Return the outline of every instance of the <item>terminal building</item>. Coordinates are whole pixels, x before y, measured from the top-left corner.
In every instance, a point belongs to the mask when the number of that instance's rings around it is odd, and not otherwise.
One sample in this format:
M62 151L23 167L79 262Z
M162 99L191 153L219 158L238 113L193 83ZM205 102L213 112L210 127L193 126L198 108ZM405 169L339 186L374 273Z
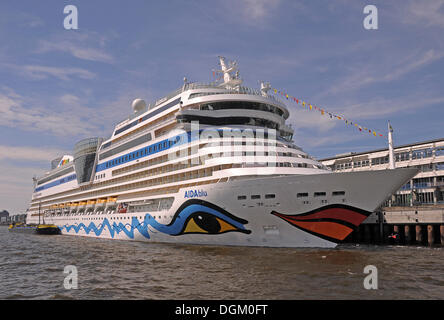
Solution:
M438 243L444 244L444 138L394 147L395 168L410 167L418 167L418 173L394 194L388 198L378 211L370 215L364 222L371 229L365 230L366 237L371 238L373 228L375 234L373 238L384 238L388 232L397 232L402 233L403 242L408 243L414 242L416 229L416 243L425 243L426 236L429 244ZM335 172L349 172L367 170L380 170L389 169L389 148L363 152L352 152L318 160Z
M399 146L394 148L395 163L397 168L404 167L415 167L419 169L418 174L401 188L392 198L388 200L385 206L408 206L438 204L444 204L444 139L438 139L423 142ZM319 160L333 171L339 171L344 172L351 171L374 170L389 169L389 150L387 148L370 151L357 153L353 152L339 155L333 157Z

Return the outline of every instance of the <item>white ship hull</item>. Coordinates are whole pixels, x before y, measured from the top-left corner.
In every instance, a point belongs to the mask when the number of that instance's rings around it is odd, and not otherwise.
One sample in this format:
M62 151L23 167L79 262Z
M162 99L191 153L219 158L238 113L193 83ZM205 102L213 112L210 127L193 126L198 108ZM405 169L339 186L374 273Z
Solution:
M416 169L397 169L374 172L334 173L262 178L210 184L193 188L184 188L174 195L174 203L170 209L161 211L112 214L96 214L72 217L45 217L46 223L56 224L61 229L62 234L112 239L175 243L242 246L291 247L319 247L332 248L348 236L371 213L390 195L394 192L416 173ZM298 198L297 194L308 195ZM238 199L239 195L246 198Z

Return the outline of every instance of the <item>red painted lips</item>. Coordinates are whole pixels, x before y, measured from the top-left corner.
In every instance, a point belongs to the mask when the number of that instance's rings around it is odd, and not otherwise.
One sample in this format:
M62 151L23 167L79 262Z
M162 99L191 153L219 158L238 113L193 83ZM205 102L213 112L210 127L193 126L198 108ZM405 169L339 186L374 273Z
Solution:
M273 211L270 213L286 221L292 225L317 236L332 241L342 241L357 227L366 219L370 212L346 205L333 204L306 213L295 215L289 215L283 214Z

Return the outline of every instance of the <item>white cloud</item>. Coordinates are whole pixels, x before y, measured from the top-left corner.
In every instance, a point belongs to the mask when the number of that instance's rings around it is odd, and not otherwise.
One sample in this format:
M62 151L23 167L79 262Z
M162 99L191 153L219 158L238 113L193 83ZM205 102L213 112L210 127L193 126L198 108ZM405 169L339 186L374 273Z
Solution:
M4 66L15 70L21 75L29 79L35 80L39 80L46 79L50 76L66 81L70 80L73 76L83 79L91 79L95 78L95 74L87 70L79 68L63 68L46 66L36 65L22 65L24 66L8 64L3 64Z
M261 19L268 15L271 9L275 8L279 4L280 0L244 0L242 1L244 6L243 10L245 15L252 19Z
M344 78L333 85L327 90L320 95L321 97L331 93L334 94L341 92L356 90L369 85L377 83L391 82L400 78L412 72L420 69L444 57L444 53L433 49L431 49L424 52L417 52L395 63L390 58L390 61L380 61L379 64L370 64L366 65L361 64L350 67L348 73Z
M295 104L292 108L287 104L290 113L290 117L287 122L293 124L295 131L302 130L308 128L313 129L321 133L324 133L332 129L337 125L336 121L332 121L328 116L324 115L317 111L309 110L308 107L301 108L299 104Z
M256 27L260 27L266 24L266 19L272 16L276 8L280 5L280 0L233 0L225 2L226 10L227 14L234 15L239 15L235 22L249 25L253 25Z
M65 154L69 154L72 152L67 152L66 150L62 150L49 147L40 146L40 147L11 146L0 145L0 160L40 161L49 161ZM2 179L4 179L6 175L2 174Z
M427 97L426 94L416 93L411 95L393 98L376 98L363 103L347 104L341 108L341 112L345 115L355 115L355 119L371 119L386 118L391 115L400 112L406 113L418 111L419 109L426 108L433 105L444 103L444 96Z
M25 212L30 202L33 188L33 183L32 179L34 175L42 174L42 168L40 167L29 165L20 166L8 164L3 161L0 161L0 172L2 172L2 178L0 182L0 205L2 206L0 210L4 209L8 210L10 214L26 213ZM47 167L49 170L49 161Z
M381 81L391 81L399 78L422 67L434 62L444 57L444 52L438 52L433 49L427 51L420 54L415 54L407 57L406 62L402 64L397 66L397 68L390 72L384 75Z
M406 6L404 6L405 10L403 10L403 21L408 24L419 24L423 26L433 26L437 27L444 28L444 0L429 0L425 1L412 1Z
M87 120L86 115L70 108L66 108L66 110L48 108L48 106L42 107L37 106L37 102L30 98L25 98L10 90L5 90L3 94L0 90L0 126L12 127L32 131L51 133L56 136L75 135L88 135L96 128L97 124Z
M7 26L11 28L12 24L20 27L33 28L44 26L44 20L38 16L25 12L17 12L12 10L4 11L0 12L0 25Z
M106 97L92 105L91 101L96 101L96 98L91 96L87 91L84 96L75 95L68 92L61 95L52 97L48 95L42 99L41 97L23 96L10 88L0 87L0 126L4 126L32 132L40 132L58 137L89 137L94 136L109 137L117 122L124 120L128 115L132 113L131 104L135 98L142 98L149 102L152 96L146 89L134 88L128 88L124 86L118 96Z
M68 53L75 57L80 59L94 61L110 63L114 62L114 58L109 54L100 49L92 47L87 47L84 41L80 41L76 39L72 39L70 40L57 40L49 41L43 40L39 42L39 46L36 52L39 53L45 53L55 51L63 52Z

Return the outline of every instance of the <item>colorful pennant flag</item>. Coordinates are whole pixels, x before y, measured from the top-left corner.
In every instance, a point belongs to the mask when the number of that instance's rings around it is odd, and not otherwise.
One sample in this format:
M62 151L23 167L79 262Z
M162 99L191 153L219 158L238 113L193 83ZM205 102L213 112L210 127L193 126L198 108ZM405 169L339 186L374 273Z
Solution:
M339 120L344 120L346 125L350 125L356 127L361 133L364 129L364 131L367 131L374 136L384 137L384 135L373 130L369 129L365 127L362 127L355 122L349 120L342 116L336 115L329 112L324 109L318 107L292 96L288 95L288 94L276 89L272 89L276 95L278 93L286 97L287 101L289 98L298 104L300 100L301 102L302 107L305 107L306 103L308 105L310 110L315 110L320 111L321 115L325 115L327 114L329 115L331 119L336 118Z

